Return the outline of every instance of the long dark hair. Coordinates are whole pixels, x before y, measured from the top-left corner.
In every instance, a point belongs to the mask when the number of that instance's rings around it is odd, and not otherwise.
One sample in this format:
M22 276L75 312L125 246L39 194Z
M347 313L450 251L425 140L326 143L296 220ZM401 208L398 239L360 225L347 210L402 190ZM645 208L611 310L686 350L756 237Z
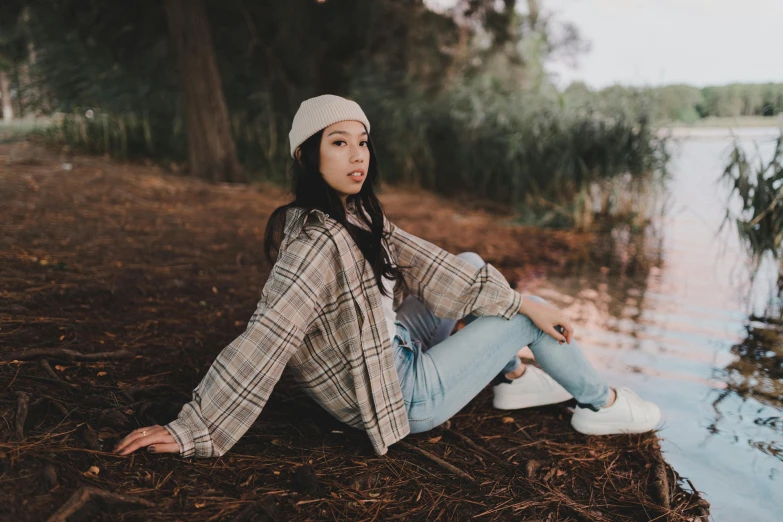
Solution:
M277 253L282 240L286 211L290 208L298 207L308 211L315 209L322 211L345 227L361 251L365 259L373 271L376 282L383 295L388 295L382 283L382 277L395 281L395 290L404 284L401 267L393 265L385 248L382 248L382 240L387 234L384 230L385 212L374 191L379 179L378 162L371 139L367 137L370 159L366 179L359 193L347 197L346 206L356 213L357 218L369 226L368 231L347 221L346 210L338 194L325 180L320 172L319 163L323 130L308 138L300 147L302 153L294 162L290 172L292 185L293 201L274 210L270 217L265 230L264 249L268 262L273 263L273 250ZM300 219L307 219L304 213Z

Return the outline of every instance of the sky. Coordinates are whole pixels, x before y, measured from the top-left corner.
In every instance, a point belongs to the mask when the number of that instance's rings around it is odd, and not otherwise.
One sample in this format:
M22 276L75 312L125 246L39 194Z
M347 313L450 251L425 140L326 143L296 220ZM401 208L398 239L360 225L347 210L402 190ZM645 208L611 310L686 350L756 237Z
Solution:
M553 13L558 20L571 22L579 28L583 38L591 44L591 50L579 57L577 69L562 63L552 63L548 68L556 77L556 83L563 88L576 79L583 81L595 89L614 84L655 86L678 83L685 83L698 86L744 83L783 82L783 0L539 0L540 9ZM452 0L430 0L431 4L448 5ZM526 9L526 1L518 0L519 8Z

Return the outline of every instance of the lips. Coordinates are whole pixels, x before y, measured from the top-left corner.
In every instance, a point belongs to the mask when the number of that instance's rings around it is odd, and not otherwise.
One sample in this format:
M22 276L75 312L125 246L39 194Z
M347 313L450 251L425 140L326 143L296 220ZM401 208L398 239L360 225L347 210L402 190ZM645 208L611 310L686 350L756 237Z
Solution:
M366 175L366 172L362 169L357 169L348 174L349 177L358 178L362 177Z

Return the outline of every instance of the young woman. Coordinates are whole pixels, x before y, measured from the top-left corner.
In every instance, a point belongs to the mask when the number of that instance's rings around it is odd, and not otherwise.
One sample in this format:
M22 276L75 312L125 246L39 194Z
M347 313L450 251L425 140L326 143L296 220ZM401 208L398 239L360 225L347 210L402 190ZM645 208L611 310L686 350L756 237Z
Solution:
M390 224L373 190L378 181L378 166L370 137L370 123L357 103L336 96L326 95L303 101L294 119L290 136L295 200L274 211L266 228L265 249L269 259L274 249L278 255L246 330L220 353L176 420L166 425L138 428L123 439L114 451L124 455L144 447L155 453L179 452L182 456L213 457L225 454L256 420L286 365L304 390L329 413L350 426L365 430L378 455L409 434L427 431L451 418L488 384L494 383L494 408L515 409L562 402L575 396L578 404L572 419L573 428L586 434L613 434L653 430L660 420L660 409L625 388L612 390L583 356L573 340L573 328L563 313L539 298L517 294L496 269L471 252L455 256ZM542 369L522 365L516 352L528 345ZM465 317L467 326L450 336L454 324Z

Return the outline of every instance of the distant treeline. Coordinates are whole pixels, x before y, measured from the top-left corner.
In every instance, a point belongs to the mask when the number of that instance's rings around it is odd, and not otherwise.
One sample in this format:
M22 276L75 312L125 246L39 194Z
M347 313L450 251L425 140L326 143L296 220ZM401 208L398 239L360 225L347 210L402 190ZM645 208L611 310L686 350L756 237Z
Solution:
M588 102L618 103L617 100L644 99L649 106L649 112L655 121L672 121L693 122L699 119L709 117L772 116L783 113L783 83L749 84L735 84L700 88L688 85L670 85L661 87L649 88L614 86L595 91L590 90L584 83L576 82L568 87L564 94L569 104L579 105Z

